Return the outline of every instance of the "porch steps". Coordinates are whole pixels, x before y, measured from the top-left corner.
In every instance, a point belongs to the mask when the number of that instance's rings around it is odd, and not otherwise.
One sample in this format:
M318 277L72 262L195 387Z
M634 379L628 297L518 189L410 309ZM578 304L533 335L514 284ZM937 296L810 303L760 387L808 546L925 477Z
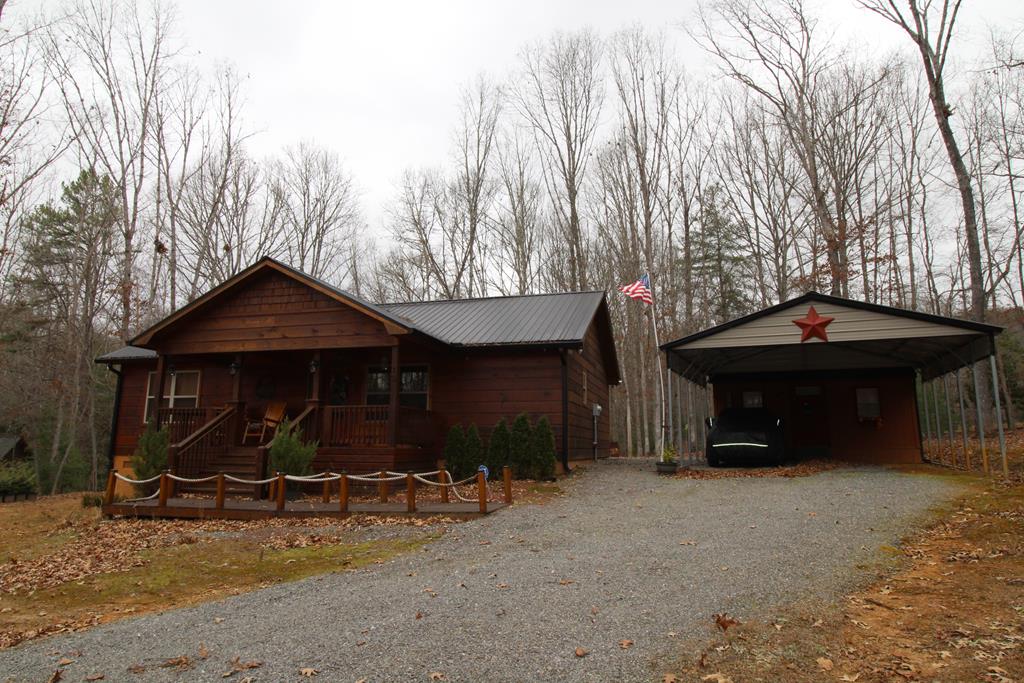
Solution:
M229 449L224 453L212 458L203 465L199 471L191 476L200 478L214 475L221 472L238 478L251 479L263 478L257 475L257 447L236 446ZM215 493L217 485L213 482L196 484L178 483L178 490L183 492L209 494ZM225 491L229 494L250 494L254 491L252 486L229 482L225 482Z

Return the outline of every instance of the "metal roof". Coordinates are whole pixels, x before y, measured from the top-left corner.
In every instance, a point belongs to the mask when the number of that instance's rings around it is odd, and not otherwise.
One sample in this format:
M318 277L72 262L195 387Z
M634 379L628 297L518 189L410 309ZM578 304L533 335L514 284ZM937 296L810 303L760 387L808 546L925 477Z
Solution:
M385 311L409 321L415 328L450 345L459 346L574 344L582 341L604 297L604 291L532 295L390 304L379 305Z
M103 355L95 359L95 363L103 363L108 364L147 360L154 360L157 356L157 352L153 350L129 345Z

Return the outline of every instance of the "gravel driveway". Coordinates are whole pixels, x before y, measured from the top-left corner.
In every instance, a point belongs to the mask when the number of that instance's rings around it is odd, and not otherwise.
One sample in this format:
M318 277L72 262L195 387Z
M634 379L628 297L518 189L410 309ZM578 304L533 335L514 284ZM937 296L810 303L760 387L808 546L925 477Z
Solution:
M701 481L657 478L650 463L607 461L569 481L570 494L546 505L517 508L459 526L424 550L372 568L309 579L190 608L120 622L81 633L47 639L0 652L0 680L44 681L66 653L77 652L62 681L80 681L92 673L106 673L105 681L236 681L252 675L256 681L300 681L300 666L319 670L318 681L430 681L430 672L442 672L448 681L641 681L654 679L677 639L706 631L713 613L727 611L743 619L797 599L833 596L866 575L855 567L879 559L879 546L896 543L929 509L961 491L955 483L939 477L874 468L839 469L801 478L750 478ZM202 641L210 655L183 673L158 667L161 662L186 653L194 658ZM222 678L235 656L264 662L261 667ZM136 663L147 667L140 675L127 672ZM574 655L577 646L590 652L583 658ZM619 643L627 638L635 644L624 650Z

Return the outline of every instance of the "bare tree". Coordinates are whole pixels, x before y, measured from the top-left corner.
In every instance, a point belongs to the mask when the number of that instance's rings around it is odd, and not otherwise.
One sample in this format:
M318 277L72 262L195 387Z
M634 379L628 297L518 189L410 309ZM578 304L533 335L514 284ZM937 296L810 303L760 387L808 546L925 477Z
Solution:
M603 98L600 64L602 49L599 39L589 31L573 34L557 34L548 41L527 47L521 54L522 70L512 89L512 102L517 110L533 129L544 161L545 178L552 201L557 229L567 236L568 270L563 285L571 289L586 289L588 285L586 243L580 212L580 197L595 136Z
M983 321L985 317L986 301L980 237L972 179L950 121L954 111L946 96L945 69L962 0L942 0L922 2L918 0L858 0L859 4L902 29L918 48L929 88L929 94L935 119L957 182L963 214L970 280L970 312L974 320Z
M357 237L360 215L355 187L352 178L343 167L337 154L315 146L307 142L286 149L284 157L271 166L274 189L283 199L282 223L284 234L285 251L290 264L314 276L341 282L345 280L347 263L343 257L345 244Z

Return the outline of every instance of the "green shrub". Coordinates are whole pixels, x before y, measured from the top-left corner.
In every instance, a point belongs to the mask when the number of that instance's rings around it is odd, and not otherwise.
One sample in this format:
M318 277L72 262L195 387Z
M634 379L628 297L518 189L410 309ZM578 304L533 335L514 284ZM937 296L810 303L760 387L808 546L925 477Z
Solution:
M485 449L476 424L475 423L470 425L466 431L465 452L465 462L468 472L460 478L464 478L476 472L481 464L485 464Z
M502 418L496 424L492 430L488 444L486 463L493 476L498 478L503 467L510 463L510 449L511 435L506 421Z
M83 508L100 507L103 505L103 495L98 493L86 493L82 495L81 503Z
M302 431L298 428L290 429L290 424L286 419L279 427L271 445L269 454L271 467L273 471L295 476L304 476L311 473L311 465L317 450L317 442L305 442L302 438ZM298 482L289 482L289 488L295 489L299 488Z
M157 475L167 469L169 438L169 434L166 428L157 429L151 421L147 426L140 438L130 463L135 479L148 479ZM153 483L135 486L139 495L148 495L154 492L158 487L157 481Z
M509 451L509 464L512 468L514 476L521 479L530 477L533 469L531 456L532 438L532 428L528 417L525 413L521 413L514 420L511 427Z
M18 462L0 466L0 495L13 495L32 494L36 492L36 476L32 465L27 462Z
M472 467L467 456L467 438L466 433L461 424L456 424L448 431L443 452L445 461L445 467L454 479L461 479L467 477L472 471Z
M550 422L546 416L542 416L536 424L532 432L531 463L531 470L530 477L538 480L549 479L553 477L555 472L556 456L554 434Z

